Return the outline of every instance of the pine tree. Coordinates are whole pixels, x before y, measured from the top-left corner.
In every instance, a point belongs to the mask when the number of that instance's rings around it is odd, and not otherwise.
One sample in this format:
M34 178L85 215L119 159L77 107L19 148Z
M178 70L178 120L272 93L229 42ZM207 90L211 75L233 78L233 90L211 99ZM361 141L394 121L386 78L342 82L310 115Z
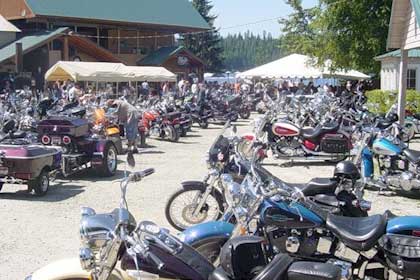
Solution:
M213 7L210 0L193 0L192 3L193 5L209 25L213 32L208 32L197 34L184 36L181 40L185 47L187 48L204 61L206 69L206 71L213 72L220 72L224 69L222 56L223 52L223 48L220 35L214 26L214 22L217 16L210 14Z

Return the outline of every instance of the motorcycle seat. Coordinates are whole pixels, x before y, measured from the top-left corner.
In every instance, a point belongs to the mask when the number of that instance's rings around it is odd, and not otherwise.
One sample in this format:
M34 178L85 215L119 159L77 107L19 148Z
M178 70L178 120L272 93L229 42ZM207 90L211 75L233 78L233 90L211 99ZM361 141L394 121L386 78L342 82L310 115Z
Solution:
M301 262L296 262L289 267L287 280L301 280L303 279L308 280L338 280L342 279L341 270L338 266L332 264L326 263L309 262L305 261L299 261ZM280 278L269 278L272 279L282 279Z
M411 162L416 163L420 162L420 151L413 150L409 149L405 149L403 152L403 153Z
M349 217L332 215L328 215L326 223L327 227L335 234L336 234L345 245L355 250L362 251L368 251L375 245L377 241L385 232L387 221L386 217L383 215L375 215L367 217Z
M329 178L314 178L303 187L302 191L305 196L312 196L320 194L329 194L334 193L336 188L338 184L337 181Z
M181 117L181 113L179 112L170 112L172 113L168 113L163 116L170 120L175 120L173 119L179 118Z
M301 134L304 138L309 139L315 139L322 135L323 134L330 132L336 132L339 128L339 123L332 123L321 126L319 125L314 128L305 128L301 129Z

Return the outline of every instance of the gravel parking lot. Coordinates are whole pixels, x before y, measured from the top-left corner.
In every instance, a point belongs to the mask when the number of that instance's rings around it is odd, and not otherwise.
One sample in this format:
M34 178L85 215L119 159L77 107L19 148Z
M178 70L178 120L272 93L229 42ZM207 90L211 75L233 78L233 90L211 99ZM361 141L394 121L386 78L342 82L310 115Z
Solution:
M98 178L85 172L66 180L58 180L53 183L49 193L44 197L35 197L26 193L24 187L6 185L0 194L0 279L21 279L38 268L58 259L77 256L79 245L80 206L90 206L98 212L108 212L118 206L119 198L119 189L118 180L123 177L125 166L122 155L117 175L113 178ZM138 170L153 167L157 172L140 183L130 186L127 197L130 210L138 220L151 220L163 226L169 227L164 216L164 205L170 194L180 186L180 182L187 180L200 180L206 173L205 154L221 126L211 126L206 131L195 127L188 137L181 139L180 143L172 143L155 140L149 140L150 147L141 151L136 157ZM299 183L303 183L314 177L331 176L334 166L322 164L300 165L288 168L280 167L280 161L269 159L266 166L276 175L286 181ZM420 200L392 195L385 196L369 191L366 198L373 201L373 213L380 213L389 208L397 214L420 214ZM249 132L251 128L248 121L242 121L238 123L239 133ZM411 147L420 149L420 144L415 144Z

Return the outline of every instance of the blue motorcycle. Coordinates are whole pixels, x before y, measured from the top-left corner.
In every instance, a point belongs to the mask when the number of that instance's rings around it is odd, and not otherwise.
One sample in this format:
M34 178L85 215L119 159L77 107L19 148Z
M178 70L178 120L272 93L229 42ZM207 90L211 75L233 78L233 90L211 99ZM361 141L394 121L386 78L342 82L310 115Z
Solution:
M231 175L223 175L222 181L229 209L225 214L226 221L230 219L229 214L234 216L236 221L235 225L222 221L209 222L189 228L181 234L181 239L195 248L212 261L217 261L221 246L229 239L235 236L246 234L258 235L264 237L269 251L274 255L281 253L287 253L302 259L323 261L340 267L344 279L364 279L371 277L378 279L398 279L398 276L414 279L420 279L420 217L397 217L388 212L382 215L375 215L368 217L356 218L332 215L310 200L306 199L299 188L287 184L276 178L263 168L252 162L251 171L241 184L235 182Z
M362 176L366 184L375 187L382 189L390 189L404 191L420 191L420 178L419 174L420 168L420 151L410 149L403 143L396 143L390 139L382 135L380 130L373 128L369 128L364 130L364 135L359 146L354 159L354 163L360 167ZM376 159L380 173L378 178L374 173L374 163Z

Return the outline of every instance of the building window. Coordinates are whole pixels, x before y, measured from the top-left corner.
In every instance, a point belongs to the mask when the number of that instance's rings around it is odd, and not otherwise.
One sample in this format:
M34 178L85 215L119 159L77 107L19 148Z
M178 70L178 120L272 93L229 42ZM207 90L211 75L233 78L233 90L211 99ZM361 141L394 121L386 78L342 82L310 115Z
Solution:
M408 69L407 74L407 89L416 89L416 69Z

